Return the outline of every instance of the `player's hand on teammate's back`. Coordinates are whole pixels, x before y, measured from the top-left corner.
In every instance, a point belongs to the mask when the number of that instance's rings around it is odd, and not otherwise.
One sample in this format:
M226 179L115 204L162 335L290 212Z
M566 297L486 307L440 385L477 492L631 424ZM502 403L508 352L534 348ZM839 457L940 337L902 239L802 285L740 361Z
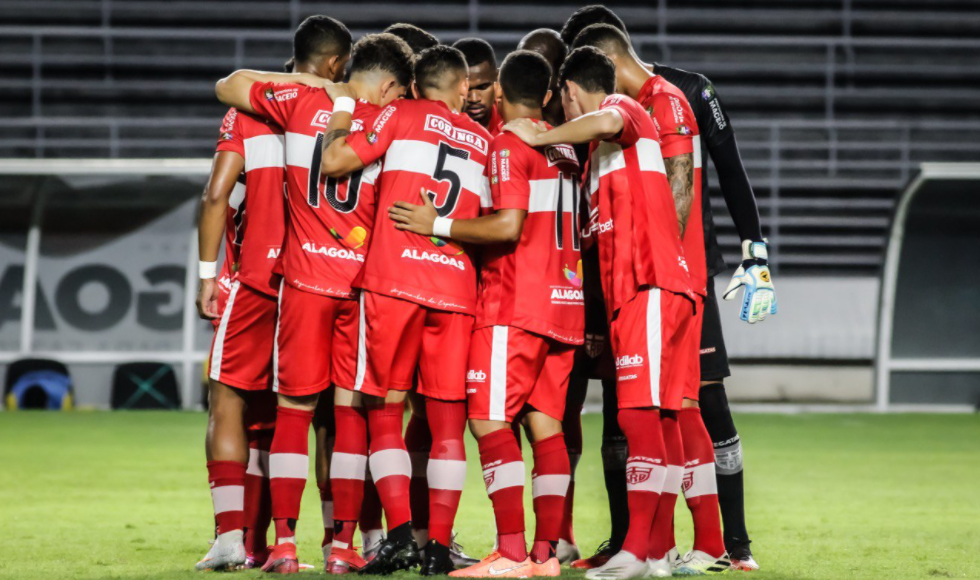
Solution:
M200 318L206 320L210 320L219 318L217 307L219 292L219 288L215 278L200 279L199 291L196 301L197 308Z
M740 315L740 319L751 324L764 320L768 315L777 313L778 309L777 302L768 264L768 255L765 243L747 240L743 242L743 261L734 274L731 282L723 295L725 300L734 300L739 288L745 287Z
M323 86L324 90L332 101L335 102L342 97L348 97L356 100L357 96L353 88L347 83L334 83L327 81Z
M396 222L396 229L412 232L424 236L433 236L433 224L438 214L430 196L426 190L422 187L420 194L424 205L417 205L401 201L396 201L394 206L388 208L389 218Z
M529 145L533 146L537 146L536 140L537 136L549 130L544 125L535 120L528 118L520 118L509 122L502 127L502 131L507 131L512 133Z

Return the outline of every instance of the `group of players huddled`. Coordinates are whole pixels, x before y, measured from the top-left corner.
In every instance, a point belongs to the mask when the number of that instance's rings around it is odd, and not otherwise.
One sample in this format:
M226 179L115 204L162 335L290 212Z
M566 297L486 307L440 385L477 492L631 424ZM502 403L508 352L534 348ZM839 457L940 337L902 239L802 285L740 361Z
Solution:
M322 503L326 573L382 574L418 567L423 575L518 578L559 575L563 564L587 569L586 578L624 579L758 569L749 548L743 509L741 448L721 382L729 373L712 277L724 268L712 223L703 160L710 155L742 241L743 259L724 298L744 289L740 319L754 323L777 311L757 209L729 121L710 82L701 75L638 60L622 21L604 6L576 10L561 30L533 30L498 66L490 44L472 37L449 46L411 24L398 24L354 42L346 26L327 16L311 16L297 29L286 73L240 70L216 83L217 99L228 106L200 216L200 315L214 321L206 453L218 537L198 569L258 568L277 573L297 572L296 525L309 469L308 432L314 427L316 477ZM603 457L612 533L591 558L581 558L572 533L574 473L582 452L581 412L588 378L603 379ZM453 526L466 476L466 423L479 445L479 460L496 522L496 548L480 562L464 555L455 540ZM525 542L521 425L530 443L535 531L530 550ZM674 539L674 507L682 492L694 521L693 549L680 557ZM221 271L216 264L223 236L226 254ZM355 528L361 527L362 551L354 545ZM406 404L412 412L403 434ZM266 544L270 524L276 541Z

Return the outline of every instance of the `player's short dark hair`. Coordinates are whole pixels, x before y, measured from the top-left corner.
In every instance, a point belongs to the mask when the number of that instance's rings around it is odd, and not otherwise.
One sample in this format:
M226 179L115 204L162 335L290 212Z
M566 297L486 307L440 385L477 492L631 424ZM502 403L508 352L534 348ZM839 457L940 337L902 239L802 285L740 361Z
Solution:
M439 45L425 50L417 57L414 69L415 81L419 91L423 92L427 89L444 89L448 87L447 75L453 75L453 82L467 77L468 72L465 57L458 49L444 45Z
M630 42L628 38L622 31L608 24L594 24L585 28L576 37L571 48L578 48L584 46L589 46L594 47L607 54L629 54L631 50Z
M344 56L350 53L352 44L352 35L345 25L338 20L325 15L315 15L307 18L301 23L294 34L293 45L293 57L296 63L309 62L319 57L326 56Z
M286 73L293 73L295 65L295 59L291 57L291 58L286 61L283 66L283 71Z
M596 48L587 46L574 49L566 59L559 72L559 85L563 90L569 81L573 81L589 93L603 92L610 94L614 93L616 85L615 66L609 58Z
M504 60L500 68L499 81L505 97L508 102L535 108L541 107L547 92L550 88L552 71L551 67L545 58L538 53L527 50L518 50L509 54Z
M416 55L420 53L424 50L440 44L439 39L430 33L417 26L407 23L395 23L386 28L383 32L393 34L405 41Z
M378 71L392 74L401 86L407 87L411 84L414 61L414 55L408 44L400 38L392 34L387 33L368 34L355 43L352 50L350 71L352 75L361 72L367 72Z
M579 33L587 27L594 24L609 24L628 35L625 24L612 10L602 5L588 5L577 10L567 19L561 31L561 39L570 47Z
M472 67L477 66L488 61L495 70L497 67L496 57L492 46L485 40L478 38L464 38L455 42L452 46L461 51L465 58L468 67Z

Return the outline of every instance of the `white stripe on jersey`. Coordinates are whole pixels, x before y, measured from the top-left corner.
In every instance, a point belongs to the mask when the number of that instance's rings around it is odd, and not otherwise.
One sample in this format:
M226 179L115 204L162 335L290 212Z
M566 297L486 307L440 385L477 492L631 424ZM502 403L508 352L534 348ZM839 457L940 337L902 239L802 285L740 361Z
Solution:
M702 168L701 140L700 135L695 135L692 142L693 150L693 160L695 169Z
M385 156L383 172L396 171L405 171L415 173L419 173L430 176L434 175L439 156L439 146L426 142L414 140L394 140L390 146ZM489 187L485 172L485 166L471 159L462 159L448 154L444 161L444 168L457 174L464 189L480 197L482 207L490 207Z
M229 207L237 211L241 208L241 205L245 198L246 192L246 187L244 183L236 181L229 198Z
M665 167L659 143L651 139L641 138L636 143L636 147L639 163L640 171L651 171L665 174Z
M258 135L244 140L245 160L245 169L246 173L254 169L273 167L284 168L284 135Z
M530 193L528 213L542 212L556 212L559 183L559 177L550 179L534 180L529 181ZM565 178L562 187L562 211L567 214L576 212L572 180Z
M316 143L316 137L293 132L286 132L285 137L286 148L285 159L287 166L295 166L310 170L313 154Z

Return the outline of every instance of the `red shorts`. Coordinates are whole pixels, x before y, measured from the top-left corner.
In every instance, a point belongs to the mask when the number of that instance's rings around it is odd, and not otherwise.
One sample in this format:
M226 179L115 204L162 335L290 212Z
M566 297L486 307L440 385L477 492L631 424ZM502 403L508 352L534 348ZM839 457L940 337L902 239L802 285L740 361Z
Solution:
M213 380L232 387L245 390L260 390L268 388L272 382L277 306L276 299L235 281L232 285L214 335L209 363L209 377Z
M680 409L683 400L699 382L699 331L696 324L695 308L691 301L684 296L654 288L640 292L620 309L615 320L610 325L610 339L616 365L617 391L619 408L659 407L674 410Z
M357 337L359 308L356 300L335 298L299 290L284 283L280 292L280 311L277 338L277 375L274 387L279 393L289 396L305 396L322 392L332 384L348 387L353 384L357 357Z
M698 360L698 365L694 376L696 380L687 380L685 383L686 386L683 398L698 401L699 397L701 378L700 349L700 340L704 315L704 298L698 295L697 302L697 306L694 323L693 337L688 337L689 343L697 352Z
M466 361L474 319L471 315L433 309L408 301L368 291L361 291L361 307L363 312L360 345L363 345L364 365L358 367L357 378L353 390L384 398L389 389L404 391L411 389L417 372L419 394L439 400L454 401L466 399L465 387Z
M570 373L573 367L576 347L510 326L492 326L478 329L473 333L469 356L469 369L466 374L466 387L469 419L476 419L512 422L525 404L559 421L563 418Z

